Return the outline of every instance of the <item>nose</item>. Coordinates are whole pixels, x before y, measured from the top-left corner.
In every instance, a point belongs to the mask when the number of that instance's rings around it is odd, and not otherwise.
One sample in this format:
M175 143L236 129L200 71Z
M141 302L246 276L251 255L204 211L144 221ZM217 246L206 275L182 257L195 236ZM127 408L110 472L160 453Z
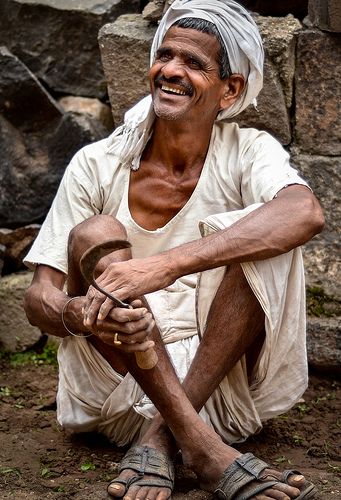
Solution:
M183 77L185 73L184 69L184 65L183 65L181 60L177 58L172 58L172 59L166 62L163 66L161 71L163 75L166 79L170 79L174 77Z

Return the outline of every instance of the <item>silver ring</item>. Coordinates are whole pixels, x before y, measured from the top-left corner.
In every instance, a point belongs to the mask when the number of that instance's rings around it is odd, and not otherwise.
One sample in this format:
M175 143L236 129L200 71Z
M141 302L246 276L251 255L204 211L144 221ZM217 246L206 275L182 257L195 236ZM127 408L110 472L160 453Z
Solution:
M115 332L114 337L114 344L117 345L121 345L122 343L118 338L118 332Z

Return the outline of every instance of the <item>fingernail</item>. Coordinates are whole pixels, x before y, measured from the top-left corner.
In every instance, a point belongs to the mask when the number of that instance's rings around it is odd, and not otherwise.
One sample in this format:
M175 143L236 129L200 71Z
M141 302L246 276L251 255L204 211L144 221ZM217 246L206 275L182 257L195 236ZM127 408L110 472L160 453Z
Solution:
M148 310L145 308L142 309L142 313L143 315L147 314Z

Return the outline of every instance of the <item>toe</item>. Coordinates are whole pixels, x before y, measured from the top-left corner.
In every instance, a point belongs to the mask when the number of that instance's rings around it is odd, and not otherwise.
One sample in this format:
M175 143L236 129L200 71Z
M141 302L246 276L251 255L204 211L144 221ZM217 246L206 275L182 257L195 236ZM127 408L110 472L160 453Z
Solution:
M123 497L126 490L125 486L119 483L115 483L114 481L108 485L108 492L111 496L119 498L121 498Z

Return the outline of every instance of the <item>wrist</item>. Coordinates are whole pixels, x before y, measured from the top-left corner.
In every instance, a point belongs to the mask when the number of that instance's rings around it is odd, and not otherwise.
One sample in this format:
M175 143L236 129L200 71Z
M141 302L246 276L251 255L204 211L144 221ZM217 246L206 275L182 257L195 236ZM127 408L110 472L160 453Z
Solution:
M69 335L84 337L90 336L92 333L84 327L82 310L84 305L85 300L85 296L76 296L74 297L69 297L64 304L61 313L61 320L64 328Z

